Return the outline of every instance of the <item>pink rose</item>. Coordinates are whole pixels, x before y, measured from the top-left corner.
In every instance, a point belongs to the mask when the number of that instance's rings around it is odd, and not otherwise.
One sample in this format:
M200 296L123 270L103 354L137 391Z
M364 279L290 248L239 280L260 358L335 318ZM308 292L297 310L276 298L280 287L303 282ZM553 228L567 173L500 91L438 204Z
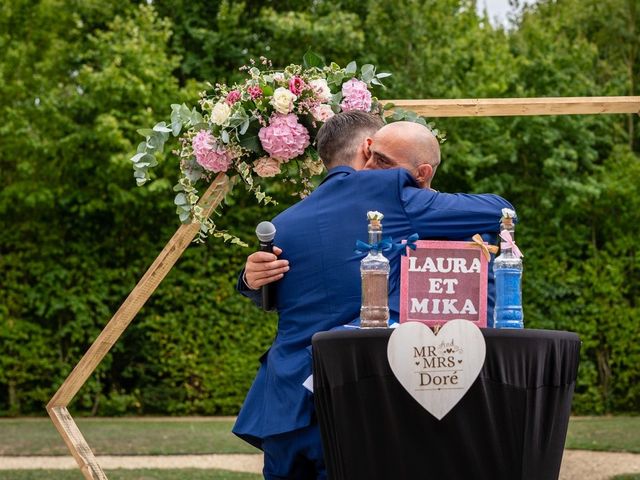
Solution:
M192 145L197 163L207 170L217 173L226 171L231 166L233 158L232 154L226 150L224 146L217 143L215 138L207 130L200 130L192 140Z
M302 154L310 143L310 138L309 133L304 126L299 123L296 114L287 114L285 115L276 113L271 116L269 125L260 129L258 136L265 151L273 158L285 162Z
M241 99L241 95L240 91L236 90L231 90L228 94L226 98L226 102L230 105L232 105Z
M261 97L263 93L262 89L258 86L251 86L247 88L247 91L251 97L254 100Z
M368 112L371 107L371 93L365 83L354 78L353 78L342 85L342 89L343 99L341 105L342 111L360 110Z
M296 76L295 76L289 80L289 89L294 95L299 96L304 89L306 88L306 84L305 83L300 77Z
M253 171L261 177L272 177L277 175L281 173L280 165L279 161L273 158L267 157L263 157L254 162Z
M335 115L330 105L324 104L319 104L311 107L310 111L313 117L317 121L324 122Z

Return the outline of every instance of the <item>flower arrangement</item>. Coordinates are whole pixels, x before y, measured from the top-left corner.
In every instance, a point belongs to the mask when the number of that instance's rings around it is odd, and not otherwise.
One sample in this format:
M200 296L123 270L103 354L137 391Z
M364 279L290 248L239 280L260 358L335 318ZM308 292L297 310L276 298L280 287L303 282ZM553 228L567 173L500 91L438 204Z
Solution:
M327 66L321 57L308 51L301 65L291 65L280 71L274 70L270 61L263 57L240 69L248 75L245 81L231 86L216 84L211 92L201 92L198 108L189 109L185 104L173 104L170 123L160 122L151 129L137 130L145 138L131 159L137 184L141 186L150 180L150 170L158 164L155 155L163 151L165 142L172 136L178 137L179 148L173 151L180 161L180 178L174 187L176 211L182 223L199 222L200 230L195 241L202 242L209 234L240 245L246 245L239 238L225 231L218 231L215 224L198 203L202 187L207 187L220 173L224 174L223 181L231 188L241 180L261 204L276 203L263 190L264 179L274 177L296 184L299 188L298 194L303 197L310 193L312 186L311 178L322 173L323 166L314 146L315 136L322 123L340 111L361 110L382 115L384 110L393 107L388 104L383 108L371 91L375 86L383 86L382 81L391 73L376 73L375 65L365 64L359 70L355 61L342 68L334 62ZM396 109L389 121L405 119L427 124L414 113Z
M303 197L312 191L311 177L322 173L323 166L314 147L315 134L324 121L341 111L361 110L382 114L382 108L371 92L373 86L382 86L381 80L391 74L377 73L374 65L366 64L359 69L354 61L343 68L334 63L326 66L318 55L309 52L305 55L303 65L291 65L280 71L273 70L271 62L265 58L241 68L248 76L244 82L231 86L216 84L211 93L202 92L198 108L189 109L186 105L173 104L170 124L161 121L151 129L138 130L145 138L132 158L135 180L140 187L150 180L150 169L157 165L155 154L162 152L165 143L171 136L178 137L179 148L173 152L180 159L180 178L174 188L176 211L182 223L199 222L202 227L195 241L203 241L210 233L232 243L244 244L241 240L226 232L217 231L212 220L203 215L203 209L198 207L199 192L203 185L207 187L218 173L225 173L232 186L240 179L253 192L259 203L276 203L263 190L261 179L279 176L300 186L299 193Z

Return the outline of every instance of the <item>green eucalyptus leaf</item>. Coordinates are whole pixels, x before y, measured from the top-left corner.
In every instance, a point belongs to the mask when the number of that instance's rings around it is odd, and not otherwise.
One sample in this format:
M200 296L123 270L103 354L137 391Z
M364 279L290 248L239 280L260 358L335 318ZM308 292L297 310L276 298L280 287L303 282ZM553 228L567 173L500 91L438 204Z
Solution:
M244 135L247 131L249 127L250 123L249 119L246 119L240 128L240 135Z
M179 135L183 125L181 121L179 120L175 120L177 121L172 121L172 126L171 128L173 136L177 136Z
M145 152L141 152L143 153L138 153L131 157L130 161L131 161L134 163L141 161L144 156L149 155Z
M361 73L363 76L366 75L370 75L373 77L375 73L375 67L371 64L366 64L361 67Z
M194 107L189 117L189 123L194 126L199 124L203 122L203 118L201 114L197 111L195 107Z
M190 216L190 212L189 212L182 211L178 213L180 221L183 223L189 223Z
M171 133L172 130L166 126L166 122L160 122L153 127L153 131L158 132L167 133Z
M188 202L187 198L185 194L181 192L182 193L178 193L175 197L174 202L175 205L181 205L188 204Z
M185 120L189 118L191 113L191 111L184 103L180 105L179 112L180 117Z
M357 71L357 65L355 61L352 61L347 65L345 69L345 73L349 75L354 75Z
M138 129L137 132L138 133L144 137L146 138L150 136L154 133L153 129L143 128L145 129Z

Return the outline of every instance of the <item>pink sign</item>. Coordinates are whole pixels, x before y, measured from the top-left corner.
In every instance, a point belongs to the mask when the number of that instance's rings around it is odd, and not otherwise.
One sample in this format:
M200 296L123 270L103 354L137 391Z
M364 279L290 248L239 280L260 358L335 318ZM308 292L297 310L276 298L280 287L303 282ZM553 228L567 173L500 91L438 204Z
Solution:
M441 325L451 320L460 319L471 321L479 327L486 327L487 289L487 275L488 263L479 246L469 242L447 241L416 241L416 251L407 248L407 256L402 257L401 272L400 322L417 321L430 326Z

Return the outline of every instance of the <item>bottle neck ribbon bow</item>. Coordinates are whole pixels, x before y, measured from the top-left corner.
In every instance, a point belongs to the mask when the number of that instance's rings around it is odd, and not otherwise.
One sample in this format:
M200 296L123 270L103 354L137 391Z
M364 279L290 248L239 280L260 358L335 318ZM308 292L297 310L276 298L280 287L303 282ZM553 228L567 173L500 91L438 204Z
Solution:
M379 242L372 244L367 243L360 240L356 240L356 246L355 253L362 254L367 253L373 250L376 251L383 252L391 250L393 247L393 241L391 237L387 237Z
M398 243L394 243L392 237L388 237L377 243L371 244L358 240L356 242L356 246L355 253L361 254L370 252L372 250L376 250L381 252L394 251L400 250L402 255L406 255L406 246L414 250L416 249L416 242L419 238L417 232L411 235L404 241Z
M520 250L517 246L513 238L508 230L503 230L499 233L501 238L506 245L507 248L511 248L514 255L518 258L524 257L523 253Z

